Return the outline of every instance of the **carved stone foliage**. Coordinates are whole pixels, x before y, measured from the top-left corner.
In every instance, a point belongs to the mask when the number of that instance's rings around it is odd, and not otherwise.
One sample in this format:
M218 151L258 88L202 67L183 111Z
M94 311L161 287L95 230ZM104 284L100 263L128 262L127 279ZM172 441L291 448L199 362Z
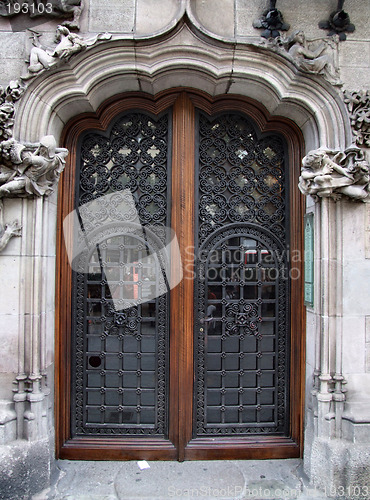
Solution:
M18 81L11 81L8 86L4 90L0 85L0 140L6 140L12 137L12 130L14 122L14 104L21 96L24 90Z
M346 33L353 33L355 30L355 26L350 22L350 18L347 12L343 11L344 0L338 0L337 10L331 13L328 20L320 21L318 26L322 29L329 30L328 36L337 35L339 36L339 40L342 41L346 40Z
M32 19L40 17L55 18L67 18L63 25L71 29L75 29L79 30L80 26L79 22L83 7L83 0L46 0L33 0L27 3L16 0L5 0L0 3L0 16L11 18L20 14L26 14Z
M275 38L281 35L279 30L285 31L289 30L290 26L289 24L285 23L281 11L275 8L276 6L276 0L270 0L270 8L264 11L260 19L253 21L253 27L257 29L262 29L264 30L261 34L262 37L267 39L271 38Z
M7 245L10 239L15 236L21 236L21 227L18 222L19 221L14 221L11 223L4 225L3 224L1 220L0 225L0 251L2 251ZM0 209L1 211L1 207L0 205Z
M356 92L344 91L344 100L347 105L348 110L350 114L350 118L355 142L357 145L362 146L370 147L370 91L362 91Z
M14 104L21 96L24 90L18 81L11 81L8 86L4 89L0 86L0 154L2 158L2 150L8 158L8 164L11 164L10 155L5 145L8 144L13 132L12 130L14 122ZM4 249L13 236L20 236L21 232L21 227L17 221L8 224L4 224L3 215L3 204L0 196L0 252ZM0 185L3 182L5 165L0 160Z
M28 80L35 77L42 71L53 68L62 62L66 62L75 54L80 52L93 45L100 40L110 40L111 34L105 33L101 33L91 38L85 39L75 33L71 33L69 29L65 26L57 26L55 41L55 46L50 48L44 47L40 44L39 40L40 34L34 31L30 30L32 37L33 46L30 53L29 60L28 73L20 78L23 80Z
M292 61L300 70L313 74L321 75L330 83L334 85L341 85L339 77L339 71L337 63L337 53L339 40L337 36L329 37L325 39L313 40L307 40L303 31L296 31L288 37L280 36L274 39L270 39L266 41L266 47L277 52Z
M358 200L366 202L370 202L370 186L369 163L365 160L364 151L354 145L345 150L344 152L322 148L310 151L302 160L302 166L301 175L299 181L299 188L302 193L306 195L311 195L317 200L323 197L327 197L336 200L340 199L343 195L354 200Z

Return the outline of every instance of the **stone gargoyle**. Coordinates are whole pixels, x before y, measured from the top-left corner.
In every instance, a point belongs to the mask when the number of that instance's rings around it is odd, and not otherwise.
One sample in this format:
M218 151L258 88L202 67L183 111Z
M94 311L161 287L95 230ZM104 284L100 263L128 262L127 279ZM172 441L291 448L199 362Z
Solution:
M343 152L325 148L321 148L311 151L303 158L302 163L301 175L299 179L299 189L303 194L313 196L315 200L326 197L336 200L340 199L343 195L353 200L358 200L366 202L370 202L370 168L369 164L365 159L363 150L354 145L352 145Z
M0 143L0 251L4 249L11 237L20 235L21 226L15 221L9 224L4 224L3 219L3 198L16 197L21 197L46 196L53 192L58 182L60 175L64 168L65 164L65 158L68 154L68 150L63 148L56 148L56 142L54 136L46 136L41 139L39 144L33 145L24 145L11 138Z
M56 144L54 136L45 136L40 141L39 145L36 145L36 149L32 151L32 146L26 146L18 142L13 138L0 143L0 199L6 197L24 197L48 195L53 191L65 166L65 158L68 154L68 150L61 148L56 148Z

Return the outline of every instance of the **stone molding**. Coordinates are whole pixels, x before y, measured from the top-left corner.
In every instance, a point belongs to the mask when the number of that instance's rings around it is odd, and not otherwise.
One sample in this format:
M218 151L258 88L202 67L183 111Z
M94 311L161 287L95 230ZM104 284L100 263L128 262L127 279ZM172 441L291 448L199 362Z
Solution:
M124 92L141 91L156 94L171 87L187 86L197 88L213 95L229 93L243 95L264 103L271 115L280 114L295 121L306 132L308 148L324 142L333 148L351 141L347 112L343 101L335 88L319 75L299 70L292 59L279 52L255 43L240 42L236 44L205 36L204 30L198 33L187 19L178 23L177 28L165 36L158 36L142 41L116 35L110 40L78 53L57 70L50 68L46 79L46 72L29 82L25 98L20 102L19 109L23 117L22 126L16 123L16 132L20 139L36 141L35 130L42 134L52 133L58 138L66 124L76 113L95 112L105 99ZM48 103L40 108L40 102Z
M344 196L353 200L357 200L365 202L370 202L370 165L365 159L364 151L354 145L342 152L337 150L330 150L324 147L311 151L303 158L302 163L301 175L299 179L299 188L302 193L306 195L311 195L316 201L322 198L331 198L336 201Z

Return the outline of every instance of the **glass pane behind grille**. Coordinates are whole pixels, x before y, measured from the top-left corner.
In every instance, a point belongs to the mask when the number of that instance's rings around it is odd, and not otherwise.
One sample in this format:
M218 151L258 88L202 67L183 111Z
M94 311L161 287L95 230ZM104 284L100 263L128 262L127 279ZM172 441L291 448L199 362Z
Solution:
M199 152L198 230L197 279L195 290L196 387L195 402L195 435L266 433L288 433L289 353L288 337L289 321L289 283L285 249L288 239L286 224L286 182L284 164L284 146L278 135L260 138L251 122L238 114L225 114L214 120L199 114Z
M167 436L168 340L168 295L160 291L158 276L162 273L160 262L153 257L162 233L156 230L157 243L151 242L149 227L168 226L170 218L167 198L170 179L168 167L168 114L156 119L141 113L128 113L114 122L109 135L90 131L81 140L79 162L79 183L77 193L77 207L110 193L119 193L128 188L133 197L141 226L149 228L140 235L114 229L101 238L92 251L81 254L77 267L85 272L73 272L73 328L72 425L74 435L156 435ZM139 297L141 303L125 308ZM120 223L120 215L117 211L117 228ZM113 206L110 220L115 217ZM123 304L121 309L117 309L117 303Z

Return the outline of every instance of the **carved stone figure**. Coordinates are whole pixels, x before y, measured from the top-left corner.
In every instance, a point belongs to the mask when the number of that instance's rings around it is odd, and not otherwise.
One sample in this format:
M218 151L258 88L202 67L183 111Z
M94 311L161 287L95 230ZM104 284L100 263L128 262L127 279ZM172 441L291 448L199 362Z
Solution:
M312 44L308 43L304 34L303 31L296 31L288 40L289 47L288 52L289 54L298 65L302 69L309 72L324 75L328 80L337 81L339 77L338 73L334 65L333 57L329 50L329 46L326 40L323 40L318 47L312 49ZM335 43L333 40L331 44Z
M276 51L288 58L300 69L310 73L323 75L328 81L334 85L340 85L339 74L335 61L335 55L337 51L338 41L338 37L334 37L317 40L307 40L303 31L296 31L288 37L277 37L276 39L267 41L267 46L271 49Z
M32 4L33 8L28 8L25 12L19 7L23 5L23 2L16 0L4 0L0 5L0 16L11 17L23 13L28 14L30 18L42 17L65 18L69 18L62 23L69 28L79 30L80 26L79 21L84 5L83 0L47 0L47 4L44 0L33 0Z
M13 139L0 143L1 150L0 179L0 198L17 196L24 197L35 195L40 196L50 194L54 189L65 166L65 158L69 152L63 148L56 148L56 143L53 136L46 136L41 139L40 144L33 153L27 150L27 148Z
M370 91L362 91L356 92L344 91L344 101L347 105L348 111L349 111L353 135L357 145L359 145L370 147Z
M301 175L299 179L299 188L302 193L306 195L312 195L316 200L323 197L327 197L337 200L343 195L347 196L352 199L370 202L370 184L369 165L364 156L364 152L354 144L343 152L321 148L311 151L303 158L302 163Z
M45 48L41 46L38 39L40 34L31 30L33 42L33 46L30 53L29 62L28 73L20 78L24 81L34 77L42 71L50 68L62 61L68 61L70 57L79 52L94 44L100 40L107 40L111 38L111 34L105 33L99 34L92 38L85 40L77 34L71 33L67 27L61 25L57 27L55 40L56 46L53 48Z

